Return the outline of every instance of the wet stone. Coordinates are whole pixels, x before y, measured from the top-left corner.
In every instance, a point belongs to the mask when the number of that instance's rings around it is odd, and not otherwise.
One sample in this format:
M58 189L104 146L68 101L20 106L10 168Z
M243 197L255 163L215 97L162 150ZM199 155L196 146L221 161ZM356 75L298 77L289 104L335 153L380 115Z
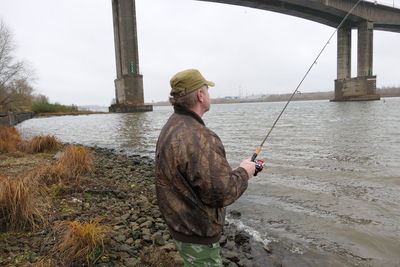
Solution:
M136 266L136 259L134 258L125 258L124 261L125 266L132 267Z
M126 221L130 216L130 214L125 214L120 217L122 219L120 220Z
M160 233L156 233L153 237L154 241L154 244L158 245L156 246L161 246L165 245L165 242L161 234Z
M126 240L126 236L125 236L121 234L120 235L114 236L114 239L118 242L122 242Z

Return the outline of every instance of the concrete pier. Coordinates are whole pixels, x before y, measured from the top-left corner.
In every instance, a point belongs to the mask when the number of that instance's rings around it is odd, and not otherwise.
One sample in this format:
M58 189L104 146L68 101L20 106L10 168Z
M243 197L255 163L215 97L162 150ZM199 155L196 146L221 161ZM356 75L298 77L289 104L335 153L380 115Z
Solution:
M337 47L337 78L335 81L335 98L331 101L351 101L374 100L379 100L380 98L376 91L376 76L373 75L373 23L366 21L359 23L358 30L358 42L357 65L357 77L351 79L351 28L342 28L338 30L337 37L338 42Z
M109 112L120 112L124 113L131 112L153 111L152 105L144 105L143 77L140 73L139 64L137 33L136 19L135 0L112 0L113 24L116 61L117 78L115 81L116 103L109 107Z

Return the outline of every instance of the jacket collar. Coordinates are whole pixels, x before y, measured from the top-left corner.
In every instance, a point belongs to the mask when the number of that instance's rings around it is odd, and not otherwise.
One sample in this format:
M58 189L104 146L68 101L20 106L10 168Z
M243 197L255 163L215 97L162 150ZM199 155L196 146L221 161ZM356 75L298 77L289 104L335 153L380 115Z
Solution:
M174 106L174 111L175 113L184 115L189 116L193 118L203 125L205 126L205 124L201 117L199 115L192 111L186 108L179 106Z

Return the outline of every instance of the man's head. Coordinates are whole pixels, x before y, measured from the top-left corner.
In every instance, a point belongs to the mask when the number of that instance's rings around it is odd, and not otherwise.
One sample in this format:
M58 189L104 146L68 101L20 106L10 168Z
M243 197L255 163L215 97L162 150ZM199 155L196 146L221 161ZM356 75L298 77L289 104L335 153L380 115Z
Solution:
M193 69L189 69L178 73L173 76L170 81L171 88L170 97L170 101L172 105L176 106L176 105L191 109L198 105L203 110L201 113L207 112L210 107L210 101L208 93L208 86L214 86L214 83L206 80L201 74L198 70Z

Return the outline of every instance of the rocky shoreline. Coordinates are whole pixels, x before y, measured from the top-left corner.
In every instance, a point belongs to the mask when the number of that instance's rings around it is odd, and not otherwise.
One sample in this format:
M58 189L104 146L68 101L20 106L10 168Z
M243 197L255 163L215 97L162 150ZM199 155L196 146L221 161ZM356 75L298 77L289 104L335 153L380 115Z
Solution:
M109 247L109 260L104 261L104 259L99 260L98 264L104 266L119 266L122 264L126 266L133 266L142 249L147 245L153 245L171 254L175 261L175 266L183 264L181 258L177 255L175 247L162 218L157 205L157 201L155 196L154 175L154 161L150 158L137 155L132 155L128 156L116 153L112 150L100 148L94 148L93 150L101 166L100 173L118 181L120 183L128 185L125 190L119 185L119 193L112 189L112 194L122 201L118 214L114 211L108 210L107 212L115 216L112 222L115 231ZM224 266L266 266L257 262L256 255L260 256L260 252L268 254L263 244L252 239L250 235L244 231L239 229L232 224L226 223L223 235L221 239L222 254ZM258 247L256 254L252 251L254 247ZM234 216L240 216L235 211Z
M111 227L112 231L110 239L105 243L105 250L90 264L98 266L153 266L151 260L146 262L146 253L162 262L162 266L182 266L183 262L177 252L174 244L159 211L155 194L154 177L154 162L151 158L138 155L126 155L111 149L95 147L90 149L94 157L94 172L82 178L79 185L65 186L57 189L57 193L53 197L51 206L45 215L49 221L49 225L44 225L34 232L15 233L9 232L0 236L0 265L11 266L29 266L52 257L52 249L57 240L52 226L63 221L88 221L94 219L98 219L102 225L107 225ZM267 247L253 239L249 234L232 224L226 223L221 241L221 250L224 266L267 266L281 266L281 259L275 250L271 253L271 248ZM240 213L231 211L231 215L238 217Z

